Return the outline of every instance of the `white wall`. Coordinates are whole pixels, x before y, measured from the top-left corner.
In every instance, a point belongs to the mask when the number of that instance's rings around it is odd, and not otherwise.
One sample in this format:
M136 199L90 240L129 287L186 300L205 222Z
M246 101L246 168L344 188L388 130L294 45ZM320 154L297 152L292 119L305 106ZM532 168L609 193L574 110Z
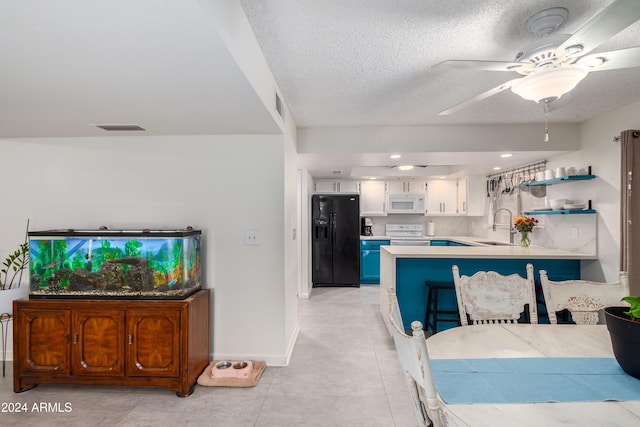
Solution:
M312 286L312 275L311 264L312 260L311 231L311 199L313 191L313 179L307 170L298 170L299 184L299 208L300 216L299 220L300 228L299 232L300 240L299 244L300 250L300 280L298 286L298 296L305 298L309 298Z
M299 214L297 174L296 130L293 122L289 120L285 123L286 129L284 136L284 185L285 199L283 224L284 228L283 240L284 244L283 265L285 275L283 292L284 312L284 334L287 358L284 364L288 364L292 352L299 332L298 315L298 271L299 267L298 254L299 231L298 226ZM291 117L287 110L285 117Z
M474 151L500 151L505 150L528 151L570 151L579 149L579 127L574 124L553 124L553 139L555 143L551 146L543 141L540 124L507 124L503 125L443 125L421 126L391 126L304 128L298 129L298 153L387 153L391 147L398 152L469 152L469 140L473 141Z
M292 345L292 294L295 290L295 269L284 256L292 251L291 232L283 219L295 217L295 175L292 183L284 184L291 174L291 165L285 173L285 163L291 163L292 140L288 140L286 151L282 136L232 136L137 137L0 140L0 180L3 190L3 207L0 222L0 255L2 259L23 240L26 219L31 218L31 230L59 228L93 228L103 225L113 228L172 228L190 225L203 230L203 268L204 286L214 290L212 341L215 358L266 360L271 365L285 365ZM244 246L244 233L248 228L261 230L262 245Z
M597 218L598 250L599 262L583 263L583 275L584 279L614 281L618 279L620 256L620 143L613 143L613 138L628 129L640 129L640 102L582 123L580 131L580 151L551 159L548 167L571 165L581 166L591 164L593 173L599 177L583 186L572 184L572 197L581 200L592 199L594 208L598 211ZM550 197L558 195L561 188L550 187Z
M560 240L565 245L571 245L571 241L577 241L577 247L564 246L564 248L589 253L595 253L599 258L595 261L582 261L582 277L587 280L604 281L616 281L618 277L620 255L620 144L613 142L613 138L619 135L621 131L640 128L640 102L586 121L580 125L580 150L547 159L547 166L550 170L561 166L568 167L573 166L580 168L592 166L592 173L598 176L593 180L547 186L547 199L566 198L581 202L592 200L592 206L597 212L595 219L590 215L574 215L563 218L545 218L545 230L534 231L532 235L532 244L550 245L553 239ZM498 239L506 240L508 235L505 228L490 233L486 217L481 220L474 220L473 233L486 236L499 235ZM524 194L523 201L524 210L537 206L544 206L544 199L536 199ZM574 226L580 227L580 239L574 239L567 230ZM597 242L592 241L582 230L592 230L597 237ZM514 204L505 199L500 207L506 207L515 211Z

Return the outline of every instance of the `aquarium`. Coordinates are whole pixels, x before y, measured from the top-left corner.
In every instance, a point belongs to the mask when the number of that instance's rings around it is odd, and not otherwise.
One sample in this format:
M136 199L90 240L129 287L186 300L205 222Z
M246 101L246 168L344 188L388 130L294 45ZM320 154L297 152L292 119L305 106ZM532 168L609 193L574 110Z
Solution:
M30 298L180 299L186 298L201 288L201 231L190 227L180 230L111 230L104 227L97 230L53 230L29 232L30 276Z

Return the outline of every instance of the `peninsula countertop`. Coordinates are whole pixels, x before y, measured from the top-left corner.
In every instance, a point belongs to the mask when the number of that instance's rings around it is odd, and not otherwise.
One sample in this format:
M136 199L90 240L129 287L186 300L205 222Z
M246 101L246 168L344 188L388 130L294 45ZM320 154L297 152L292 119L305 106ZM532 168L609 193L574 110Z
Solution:
M381 257L385 253L389 254L393 258L485 258L502 259L506 258L521 259L561 259L590 260L597 259L597 256L572 251L531 246L529 247L522 247L518 245L481 245L476 246L381 246Z
M554 280L580 279L580 263L584 261L596 260L598 256L573 251L532 246L526 247L501 243L494 245L480 244L481 238L469 238L465 236L456 236L456 241L474 244L473 246L380 246L380 312L389 327L386 317L388 312L388 289L395 289L403 318L407 322L424 319L427 295L425 280L452 282L451 264L456 264L467 271L494 270L504 274L517 271L525 271L525 264L531 262L538 271L543 269L554 273L559 278Z

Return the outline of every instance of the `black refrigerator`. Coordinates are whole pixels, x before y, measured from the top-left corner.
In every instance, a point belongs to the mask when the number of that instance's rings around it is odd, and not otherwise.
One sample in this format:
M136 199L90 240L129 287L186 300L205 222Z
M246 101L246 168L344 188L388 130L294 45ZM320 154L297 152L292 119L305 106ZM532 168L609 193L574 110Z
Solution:
M359 195L312 195L312 279L313 287L322 286L360 286L360 236Z

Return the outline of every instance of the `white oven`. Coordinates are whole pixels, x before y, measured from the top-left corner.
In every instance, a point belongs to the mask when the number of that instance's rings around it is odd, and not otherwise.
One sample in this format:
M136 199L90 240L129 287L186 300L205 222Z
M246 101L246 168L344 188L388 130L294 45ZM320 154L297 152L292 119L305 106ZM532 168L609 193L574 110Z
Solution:
M390 194L388 197L387 214L425 214L425 195L421 194L403 194Z
M430 246L430 239L423 236L423 226L419 224L387 224L385 227L385 234L390 240L390 246Z

